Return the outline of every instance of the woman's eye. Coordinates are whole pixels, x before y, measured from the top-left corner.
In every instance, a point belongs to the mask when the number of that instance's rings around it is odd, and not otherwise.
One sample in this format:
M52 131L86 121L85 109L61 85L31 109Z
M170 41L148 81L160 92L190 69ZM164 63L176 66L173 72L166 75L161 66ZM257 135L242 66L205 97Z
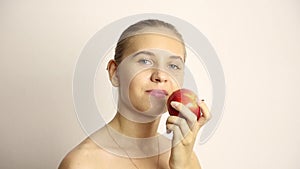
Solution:
M138 62L142 64L151 65L152 63L152 61L147 59L140 59Z
M171 64L168 66L172 69L177 70L181 68L175 64Z

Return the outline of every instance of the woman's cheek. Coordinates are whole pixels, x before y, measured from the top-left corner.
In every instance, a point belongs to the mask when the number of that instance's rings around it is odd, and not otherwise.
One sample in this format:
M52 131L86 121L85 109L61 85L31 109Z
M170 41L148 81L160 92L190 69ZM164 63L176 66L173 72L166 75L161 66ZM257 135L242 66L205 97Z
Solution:
M129 84L129 100L132 106L137 110L141 112L147 111L150 107L150 100L148 95L146 95L145 90L147 90L147 84L148 84L145 77L148 76L142 73L138 73L134 78L133 77Z

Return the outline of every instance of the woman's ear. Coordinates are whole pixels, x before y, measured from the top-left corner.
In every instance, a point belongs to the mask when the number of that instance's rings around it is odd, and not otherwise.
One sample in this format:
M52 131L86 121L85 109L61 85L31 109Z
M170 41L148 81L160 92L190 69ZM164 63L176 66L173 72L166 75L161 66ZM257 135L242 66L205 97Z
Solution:
M113 59L109 61L107 65L107 69L109 74L109 77L111 82L114 87L118 87L119 85L119 78L117 72L117 68L118 66L115 60L114 61Z

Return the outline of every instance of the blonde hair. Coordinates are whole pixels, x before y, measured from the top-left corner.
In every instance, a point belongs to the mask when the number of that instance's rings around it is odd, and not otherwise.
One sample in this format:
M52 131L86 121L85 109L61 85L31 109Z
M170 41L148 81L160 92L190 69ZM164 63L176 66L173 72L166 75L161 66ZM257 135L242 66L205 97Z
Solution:
M183 37L182 36L173 25L160 20L154 19L149 19L147 20L143 20L136 23L130 26L122 32L122 33L117 43L117 45L115 49L115 53L114 58L117 64L118 64L122 61L123 57L124 50L128 47L130 38L136 35L147 33L152 33L159 34L173 38L174 38L182 43L185 48ZM184 53L185 51L185 49L184 48Z

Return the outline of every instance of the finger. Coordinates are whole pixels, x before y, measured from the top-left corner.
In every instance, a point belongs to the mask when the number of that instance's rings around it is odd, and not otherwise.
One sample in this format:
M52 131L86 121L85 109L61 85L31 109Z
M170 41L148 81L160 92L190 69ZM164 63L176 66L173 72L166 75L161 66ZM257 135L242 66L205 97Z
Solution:
M185 146L189 146L194 145L194 143L196 139L197 134L195 134L190 131L185 135L182 135L182 130L181 132L180 126L179 126L175 124L171 124L169 123L167 124L173 132L173 137L172 144L174 145L178 145L176 144L180 143Z
M177 125L180 129L181 133L184 137L188 135L191 131L191 130L185 119L175 116L169 116L167 120L167 124L172 124Z
M170 124L167 124L167 129L171 131L173 131L173 135L172 144L175 145L179 143L180 143L183 138L182 133L181 135L181 131L179 127L179 126L172 124L168 123Z
M202 114L198 120L191 129L191 132L196 136L200 129L211 117L211 115L207 106L204 102L204 100L202 100L198 102L199 108L200 106L201 112Z
M211 115L207 106L204 101L200 101L199 103L198 101L198 104L200 108L203 115L201 115L203 116L199 118L198 122L202 125L204 125L211 117Z
M190 127L191 128L197 120L197 116L188 108L181 103L180 102L172 101L171 104L173 108L180 112L180 115L186 119L188 124Z

